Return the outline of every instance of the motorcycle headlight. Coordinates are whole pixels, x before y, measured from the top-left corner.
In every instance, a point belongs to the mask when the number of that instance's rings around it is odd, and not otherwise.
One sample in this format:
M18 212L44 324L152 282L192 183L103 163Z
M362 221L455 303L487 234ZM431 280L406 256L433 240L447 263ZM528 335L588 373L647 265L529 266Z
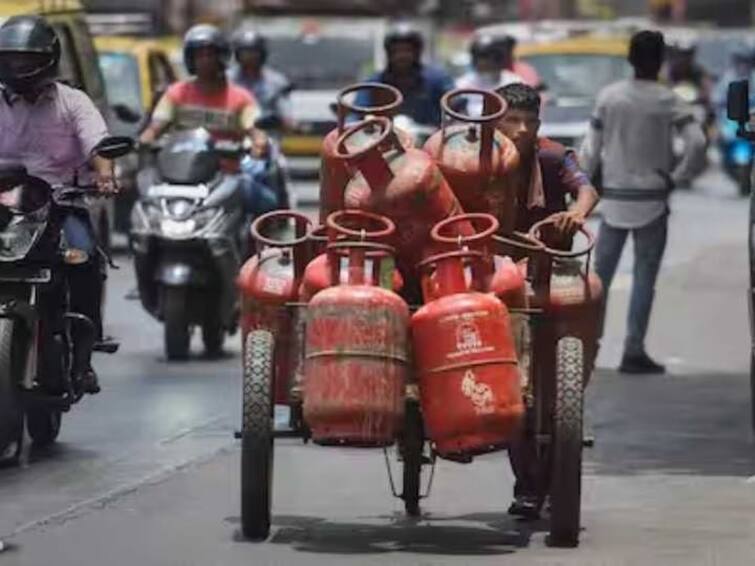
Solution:
M27 216L15 216L0 233L0 261L16 261L22 259L27 255L34 245L45 227L44 218L42 211L38 211Z
M212 208L199 210L189 218L181 220L177 220L166 218L160 219L160 229L163 235L170 238L179 239L185 239L196 236L205 230L220 213L218 209Z

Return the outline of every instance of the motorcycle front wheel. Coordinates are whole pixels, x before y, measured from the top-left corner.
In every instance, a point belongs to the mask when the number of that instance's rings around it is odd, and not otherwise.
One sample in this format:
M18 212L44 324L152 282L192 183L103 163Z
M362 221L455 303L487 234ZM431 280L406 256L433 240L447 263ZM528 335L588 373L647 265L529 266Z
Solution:
M189 356L191 336L190 326L187 314L187 289L180 287L167 287L163 292L164 342L166 358L170 361L182 361L187 360Z

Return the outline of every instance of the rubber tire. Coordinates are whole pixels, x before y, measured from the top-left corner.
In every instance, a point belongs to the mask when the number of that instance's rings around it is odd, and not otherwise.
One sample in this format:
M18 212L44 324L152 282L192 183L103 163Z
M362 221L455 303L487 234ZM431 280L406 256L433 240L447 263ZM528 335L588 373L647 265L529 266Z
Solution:
M0 459L3 463L14 464L18 463L23 448L24 414L19 396L18 376L14 374L16 369L13 358L14 332L14 319L0 318ZM10 450L13 443L15 443L15 448Z
M551 507L549 544L553 546L566 547L576 547L579 542L581 499L582 456L583 444L583 368L584 362L583 345L580 339L572 337L564 337L559 340L557 347L556 370L556 387L553 418L552 461L550 500Z
M206 354L208 358L216 359L222 356L225 340L225 329L220 321L216 319L207 321L202 325L202 338Z
M188 359L190 350L191 334L189 323L186 316L187 302L187 289L179 287L169 287L164 290L163 312L164 316L164 345L166 358L170 361L184 361Z
M406 405L405 423L402 444L403 468L403 488L401 498L403 499L406 514L411 517L418 517L421 513L419 502L421 498L421 479L422 457L424 442L424 433L421 412L417 401L408 401Z
M62 414L60 410L53 410L41 408L34 408L28 410L26 414L26 424L29 435L31 437L35 447L45 447L50 445L56 441L61 428Z
M246 339L244 353L242 444L241 459L241 523L243 536L249 540L262 541L268 538L270 530L273 483L274 439L274 337L269 331L257 330L250 333Z

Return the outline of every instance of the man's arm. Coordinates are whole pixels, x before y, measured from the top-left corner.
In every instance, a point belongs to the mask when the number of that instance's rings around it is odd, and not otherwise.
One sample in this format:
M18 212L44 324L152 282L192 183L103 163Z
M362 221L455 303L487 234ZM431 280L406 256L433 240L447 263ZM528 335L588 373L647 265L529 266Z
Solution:
M170 94L170 89L161 98L156 106L151 118L150 125L141 133L140 140L143 143L151 143L157 140L175 120L175 105Z
M116 190L113 165L111 161L98 156L93 153L96 147L108 134L107 126L100 112L88 96L83 92L76 90L64 91L64 96L68 97L69 106L76 134L83 152L89 157L88 163L94 170L98 189L104 192L112 192Z
M603 95L601 93L598 97L590 122L588 132L579 150L579 162L586 173L589 179L594 179L600 167L603 148L603 141L606 118L606 109Z
M569 210L555 215L556 219L555 228L561 232L571 235L581 228L599 201L598 193L580 167L573 152L567 152L563 159L560 176L563 187L575 199Z

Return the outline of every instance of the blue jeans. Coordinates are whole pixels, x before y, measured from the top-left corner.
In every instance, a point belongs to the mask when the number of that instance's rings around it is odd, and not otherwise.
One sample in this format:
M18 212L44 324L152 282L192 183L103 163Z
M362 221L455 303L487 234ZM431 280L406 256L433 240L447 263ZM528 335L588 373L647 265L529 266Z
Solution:
M67 246L69 248L81 250L91 255L95 252L96 246L96 242L89 223L75 214L68 214L64 220L63 231Z
M245 211L247 215L255 217L279 208L276 186L276 178L277 174L274 164L268 159L256 159L247 156L241 163L242 175L242 188Z
M641 228L624 229L611 226L604 221L601 224L596 246L595 259L595 269L603 284L605 291L605 297L601 317L601 337L603 331L607 298L609 289L617 268L627 237L631 231L634 242L634 255L633 280L627 322L627 335L625 341L624 354L630 356L645 354L644 345L654 298L656 282L667 241L668 213L664 215Z

